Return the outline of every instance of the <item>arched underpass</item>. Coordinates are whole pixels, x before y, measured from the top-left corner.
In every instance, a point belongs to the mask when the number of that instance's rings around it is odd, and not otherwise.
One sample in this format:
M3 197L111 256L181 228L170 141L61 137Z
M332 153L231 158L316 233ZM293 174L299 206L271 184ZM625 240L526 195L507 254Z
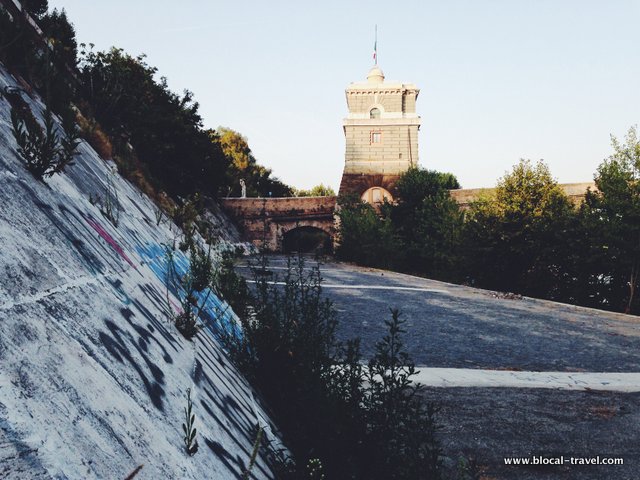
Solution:
M302 253L327 253L332 251L332 238L330 234L320 228L312 226L299 226L283 233L282 240L282 249L284 253L291 253L295 252Z
M336 197L288 197L286 198L226 198L220 199L220 203L224 210L236 221L242 232L245 239L266 250L275 252L290 251L313 251L315 247L320 246L330 249L334 231L334 215L336 204ZM321 241L320 235L328 236L329 242L325 239Z

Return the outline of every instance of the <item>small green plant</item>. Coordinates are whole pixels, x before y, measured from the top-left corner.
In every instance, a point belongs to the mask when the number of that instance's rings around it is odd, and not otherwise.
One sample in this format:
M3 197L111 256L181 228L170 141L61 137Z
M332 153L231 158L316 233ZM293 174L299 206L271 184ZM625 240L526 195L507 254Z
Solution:
M21 109L11 108L12 132L18 144L18 151L24 160L27 168L37 179L42 180L46 177L50 177L63 171L65 167L72 164L79 142L79 135L71 113L65 116L63 123L64 135L60 134L55 125L52 112L48 109L44 112L44 129Z
M185 421L182 425L184 435L183 440L186 452L189 456L193 456L198 450L198 443L196 437L197 431L194 425L195 419L195 415L192 411L191 390L189 387L186 391L187 395L187 407L184 408L185 417Z
M249 312L250 294L246 280L235 271L235 266L234 259L238 253L226 251L222 255L222 259L218 268L216 271L215 282L218 291L224 300L228 303L239 318L245 318Z
M416 373L415 365L406 351L401 337L404 331L399 309L390 309L392 318L385 322L389 332L376 344L374 356L370 359L365 377L368 385L365 389L364 401L368 427L368 440L377 454L370 464L371 472L370 477L390 479L420 478L439 479L440 461L440 449L436 439L436 426L434 418L437 409L431 404L426 404L419 395L422 387L411 380Z
M194 246L194 243L197 230L197 223L201 202L200 195L197 193L191 198L184 200L181 205L175 207L172 215L173 219L177 226L181 228L183 232L183 237L179 245L181 251L186 252L190 247Z
M111 177L116 175L114 171L107 179L107 184L105 187L105 194L104 199L101 203L100 210L104 217L108 219L116 228L118 227L121 210L117 190Z
M190 298L182 312L176 315L174 322L177 329L186 339L191 340L197 335L201 328L201 327L197 322L196 317L193 312L194 308L192 306L193 304Z
M198 319L212 292L214 275L214 269L211 254L211 246L209 245L206 251L197 245L193 239L187 239L189 254L189 268L182 276L177 270L174 256L175 252L172 248L166 247L165 252L168 266L167 277L167 294L170 289L174 292L180 301L182 311L173 317L176 327L184 337L190 340L195 337L201 328ZM199 293L206 292L203 299Z
M251 456L247 467L244 471L242 477L243 480L249 480L251 472L255 464L260 448L262 442L263 432L264 432L262 426L257 425L257 430L256 437L254 442Z
M160 206L156 205L155 207L154 205L154 214L156 222L156 226L160 226L163 221L164 221L166 216L164 211L163 210Z

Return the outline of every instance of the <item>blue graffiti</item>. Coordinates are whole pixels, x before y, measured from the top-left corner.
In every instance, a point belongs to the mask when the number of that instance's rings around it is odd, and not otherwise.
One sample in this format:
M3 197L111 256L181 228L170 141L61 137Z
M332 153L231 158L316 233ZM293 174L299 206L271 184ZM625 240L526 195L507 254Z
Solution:
M166 245L148 243L143 246L137 246L136 251L161 282L168 287L170 292L179 299L184 299L185 293L176 282L171 281L171 275L183 276L189 271L189 259L184 253L178 250L171 250L171 259L168 257ZM194 293L199 305L203 305L200 311L200 319L208 330L215 336L219 337L223 334L231 334L240 339L242 334L237 317L229 305L218 297L214 292L207 288L203 291Z

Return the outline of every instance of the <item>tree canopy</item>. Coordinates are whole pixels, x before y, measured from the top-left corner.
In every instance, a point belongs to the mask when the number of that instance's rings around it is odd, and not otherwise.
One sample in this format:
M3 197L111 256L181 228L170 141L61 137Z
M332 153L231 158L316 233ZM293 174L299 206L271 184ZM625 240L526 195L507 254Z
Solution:
M336 196L336 194L332 187L320 183L308 190L302 189L294 189L294 195L298 197L305 197L328 196Z
M259 165L249 146L247 138L238 132L225 127L220 127L216 130L209 130L208 133L212 143L219 146L227 159L227 165L225 173L225 185L221 194L229 196L239 196L241 192L240 180L244 180L247 190L247 195L251 197L259 196L264 197L288 197L293 195L292 189L277 178L272 176L272 170Z
M457 179L452 174L413 168L402 174L396 184L396 194L397 200L396 204L385 203L378 209L356 198L341 199L338 257L374 266L385 267L426 274L439 278L452 279L454 261L458 245L462 216L455 201L449 196L449 189L460 188Z
M472 205L464 227L464 264L469 277L481 286L540 296L547 296L549 287L556 284L554 277L558 272L558 263L561 259L559 247L565 244L563 234L567 227L567 221L572 210L572 204L552 176L546 164L540 161L535 164L527 160L521 160L510 172L500 179L492 197L479 200Z
M185 90L181 96L171 92L164 77L156 80L157 69L147 64L144 55L133 57L121 49L114 48L105 52L85 51L80 65L83 93L90 105L96 118L116 142L116 151L123 154L131 145L151 177L162 189L173 195L188 195L198 191L210 195L215 195L223 183L227 159L219 145L211 141L209 135L203 129L198 103L194 101L192 93Z
M612 135L613 154L600 165L595 176L597 190L589 192L582 210L587 227L591 233L592 247L585 261L590 270L591 283L596 285L594 296L602 306L615 309L621 309L628 313L637 312L639 303L637 298L638 278L640 271L640 144L636 127L630 127L623 143Z

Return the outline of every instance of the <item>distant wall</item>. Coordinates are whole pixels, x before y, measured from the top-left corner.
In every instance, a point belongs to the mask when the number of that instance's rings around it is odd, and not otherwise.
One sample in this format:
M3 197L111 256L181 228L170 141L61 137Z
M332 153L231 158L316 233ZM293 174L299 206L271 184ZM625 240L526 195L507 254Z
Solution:
M245 240L272 251L280 251L282 247L282 239L285 233L299 227L310 226L324 231L333 237L335 230L335 213L337 196L325 197L250 198L224 198L219 201L222 208L238 225ZM496 189L490 188L450 190L450 196L465 210L483 195L489 195ZM582 202L588 188L595 189L595 184L588 182L559 185L575 204ZM354 189L365 189L370 186L365 180L373 178L368 176L354 175L352 179ZM391 189L392 178L388 177L388 184Z
M262 216L262 210L265 209L270 216L283 216L293 214L312 215L333 212L337 199L335 196L323 196L321 197L294 197L272 198L245 198L229 197L220 199L219 202L227 212L236 214L239 213L246 217Z
M495 188L477 188L475 189L463 189L451 190L450 193L451 197L464 209L469 208L472 202L478 200L481 196L490 195L495 191ZM587 189L595 190L597 186L592 182L585 182L579 183L560 184L560 186L573 203L577 204L581 203L584 199Z

